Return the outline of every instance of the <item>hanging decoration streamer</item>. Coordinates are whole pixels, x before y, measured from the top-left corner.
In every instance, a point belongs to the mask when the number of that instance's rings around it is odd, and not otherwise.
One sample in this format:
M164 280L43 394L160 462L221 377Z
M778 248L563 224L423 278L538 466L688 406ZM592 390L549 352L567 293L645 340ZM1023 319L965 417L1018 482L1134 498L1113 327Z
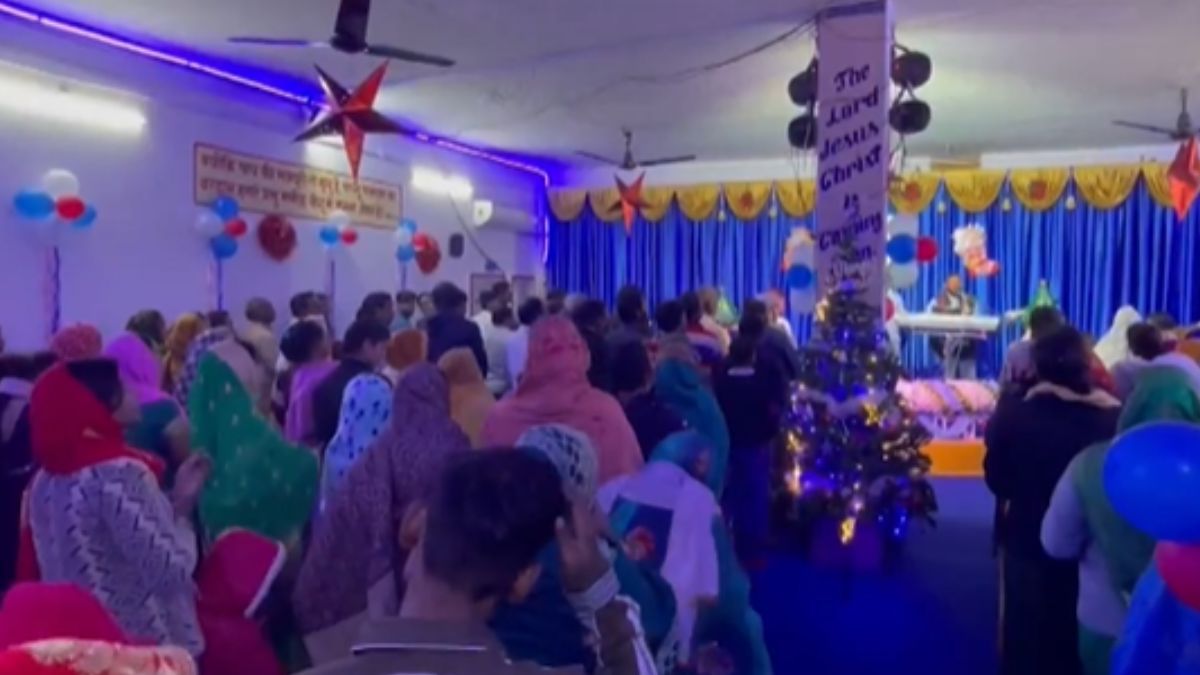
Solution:
M336 261L334 256L331 251L326 257L326 271L324 287L324 292L328 301L328 313L330 325L330 330L337 336L336 329L333 324L336 313L335 309L336 289Z
M51 337L58 332L61 325L61 263L60 250L58 246L51 246L46 249L44 265L44 301L46 320L46 337L48 342Z

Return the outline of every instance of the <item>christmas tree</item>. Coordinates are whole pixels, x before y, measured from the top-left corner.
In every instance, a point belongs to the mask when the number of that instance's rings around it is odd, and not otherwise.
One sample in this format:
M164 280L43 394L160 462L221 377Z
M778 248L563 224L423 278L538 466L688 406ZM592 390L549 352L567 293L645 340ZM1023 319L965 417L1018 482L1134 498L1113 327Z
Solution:
M828 294L817 307L814 338L801 353L801 372L784 425L776 467L776 496L787 523L810 535L822 520L836 522L840 543L847 544L865 528L876 527L893 541L902 540L911 520L931 519L937 508L935 495L926 478L931 462L921 449L930 436L895 390L902 371L897 355L891 351L879 309L863 301L854 288L841 287Z

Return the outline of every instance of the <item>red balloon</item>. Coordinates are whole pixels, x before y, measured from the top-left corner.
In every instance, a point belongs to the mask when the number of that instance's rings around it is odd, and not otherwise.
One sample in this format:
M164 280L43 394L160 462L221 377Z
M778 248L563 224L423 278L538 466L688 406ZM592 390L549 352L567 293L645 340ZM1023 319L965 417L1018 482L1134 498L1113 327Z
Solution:
M895 314L895 305L891 298L885 298L884 313L885 322L887 321L891 321Z
M440 264L441 256L440 248L434 238L427 238L425 248L418 250L416 256L417 266L422 273L427 275L433 273Z
M424 232L419 232L412 237L412 246L417 253L420 253L431 247L431 243L435 241Z
M358 234L356 230L351 228L347 228L341 232L341 241L347 246L355 244L358 240Z
M936 240L930 237L920 237L917 243L917 258L918 262L926 263L935 259L938 253L938 246Z
M260 221L257 230L258 240L265 253L274 260L281 262L290 257L297 245L297 236L294 226L285 218L277 214L269 214Z
M55 205L57 215L63 220L72 221L76 220L82 216L86 210L86 204L79 197L71 196L58 198Z
M1159 573L1168 589L1181 603L1196 611L1200 611L1200 545L1188 545L1170 542L1159 542L1155 550L1155 562Z
M226 223L224 229L225 233L234 238L239 238L246 234L248 230L248 225L242 218L236 218Z

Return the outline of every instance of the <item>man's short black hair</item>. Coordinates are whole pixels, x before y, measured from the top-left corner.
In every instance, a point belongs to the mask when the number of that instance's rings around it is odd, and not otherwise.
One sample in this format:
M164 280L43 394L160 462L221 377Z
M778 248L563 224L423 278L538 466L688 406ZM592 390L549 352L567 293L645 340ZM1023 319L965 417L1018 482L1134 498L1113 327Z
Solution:
M1090 373L1091 365L1091 351L1084 336L1072 326L1063 325L1034 342L1033 355L1039 381L1049 382L1066 388L1081 394L1087 394L1091 389Z
M659 304L655 312L655 321L660 331L667 333L671 333L678 330L683 326L684 320L684 307L679 301L671 300Z
M303 291L293 295L289 301L289 310L294 318L299 319L303 318L311 313L315 298L315 293L312 291Z
M531 297L522 302L518 310L518 319L522 326L531 326L546 313L546 308L545 303L539 298L535 297Z
M1028 321L1028 326L1031 338L1035 340L1054 331L1066 323L1060 311L1054 307L1046 306L1041 306L1033 309L1030 313Z
M390 293L382 291L370 292L365 296L356 315L356 319L370 319L374 318L377 312L386 307L390 307L393 301Z
M742 314L743 318L749 315L759 316L766 324L770 315L770 309L766 302L756 297L746 300L742 309Z
M1162 331L1149 322L1139 322L1132 325L1127 329L1126 336L1130 353L1144 360L1153 360L1164 352L1164 343Z
M680 301L682 304L686 320L690 323L698 322L702 318L703 314L702 306L699 294L695 292L687 292L681 296Z
M300 320L288 327L281 338L280 352L290 363L299 365L309 362L313 357L318 346L325 338L325 328L315 320Z
M502 280L496 282L492 287L493 296L500 296L507 295L511 290L511 285L507 280Z
M513 449L499 449L473 453L464 453L451 460L439 481L428 509L423 542L423 560L425 569L432 577L477 600L506 597L520 575L534 564L540 551L554 539L556 521L568 512L559 473L550 462L524 451Z
M620 321L625 324L642 323L645 319L645 298L641 288L635 285L626 285L619 290L616 301L616 312Z
M753 340L758 340L764 335L767 329L767 322L764 314L757 312L745 312L739 322L738 337L743 337Z
M346 331L343 342L343 354L350 355L358 353L368 344L372 345L387 342L390 338L389 328L376 320L355 320Z
M546 312L552 314L557 314L562 312L565 308L567 295L566 292L560 289L551 289L546 296Z
M408 290L403 290L396 293L395 298L396 303L417 303L418 297L415 292Z
M457 286L451 282L440 282L433 290L431 294L432 300L437 311L442 312L448 312L457 310L462 308L466 305L467 299L467 295Z
M589 298L579 303L574 309L571 317L575 324L582 329L590 329L595 327L602 323L606 318L607 314L607 310L603 302L597 299L593 299Z
M505 306L495 310L492 314L492 322L493 326L502 327L507 327L512 321L514 317L514 313L511 307Z
M493 300L496 296L495 292L491 289L485 289L479 292L478 298L479 308L486 308Z
M652 370L652 365L647 348L641 341L628 341L621 344L614 353L613 358L612 382L614 393L619 394L638 391L648 383Z

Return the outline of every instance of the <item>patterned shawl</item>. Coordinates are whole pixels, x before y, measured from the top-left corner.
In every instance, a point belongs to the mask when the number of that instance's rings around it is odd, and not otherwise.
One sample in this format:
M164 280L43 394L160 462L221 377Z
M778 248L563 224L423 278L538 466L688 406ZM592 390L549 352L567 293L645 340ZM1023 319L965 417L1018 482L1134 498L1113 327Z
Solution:
M262 384L246 378L250 372L261 372L259 365L241 345L231 340L216 345L200 359L188 400L188 411L192 424L192 447L209 455L213 461L212 472L199 502L200 519L208 541L212 541L229 528L241 527L288 544L297 540L312 511L318 478L317 461L310 452L285 441L270 422L260 416L250 391Z
M208 353L214 345L232 336L232 331L226 327L219 327L205 331L189 343L187 355L174 379L175 389L175 397L182 407L187 407L190 391L197 377L198 367L202 357Z
M321 492L321 511L335 491L348 471L387 426L392 414L392 389L384 378L375 374L363 374L352 379L344 391L338 428L325 453Z
M397 549L397 528L410 504L427 496L449 456L470 449L470 442L451 418L448 388L443 375L431 364L416 364L404 372L394 393L391 423L347 474L340 489L333 495L315 528L312 543L298 578L293 603L298 625L305 635L337 623L366 610L368 590L387 575L402 568L405 552Z

